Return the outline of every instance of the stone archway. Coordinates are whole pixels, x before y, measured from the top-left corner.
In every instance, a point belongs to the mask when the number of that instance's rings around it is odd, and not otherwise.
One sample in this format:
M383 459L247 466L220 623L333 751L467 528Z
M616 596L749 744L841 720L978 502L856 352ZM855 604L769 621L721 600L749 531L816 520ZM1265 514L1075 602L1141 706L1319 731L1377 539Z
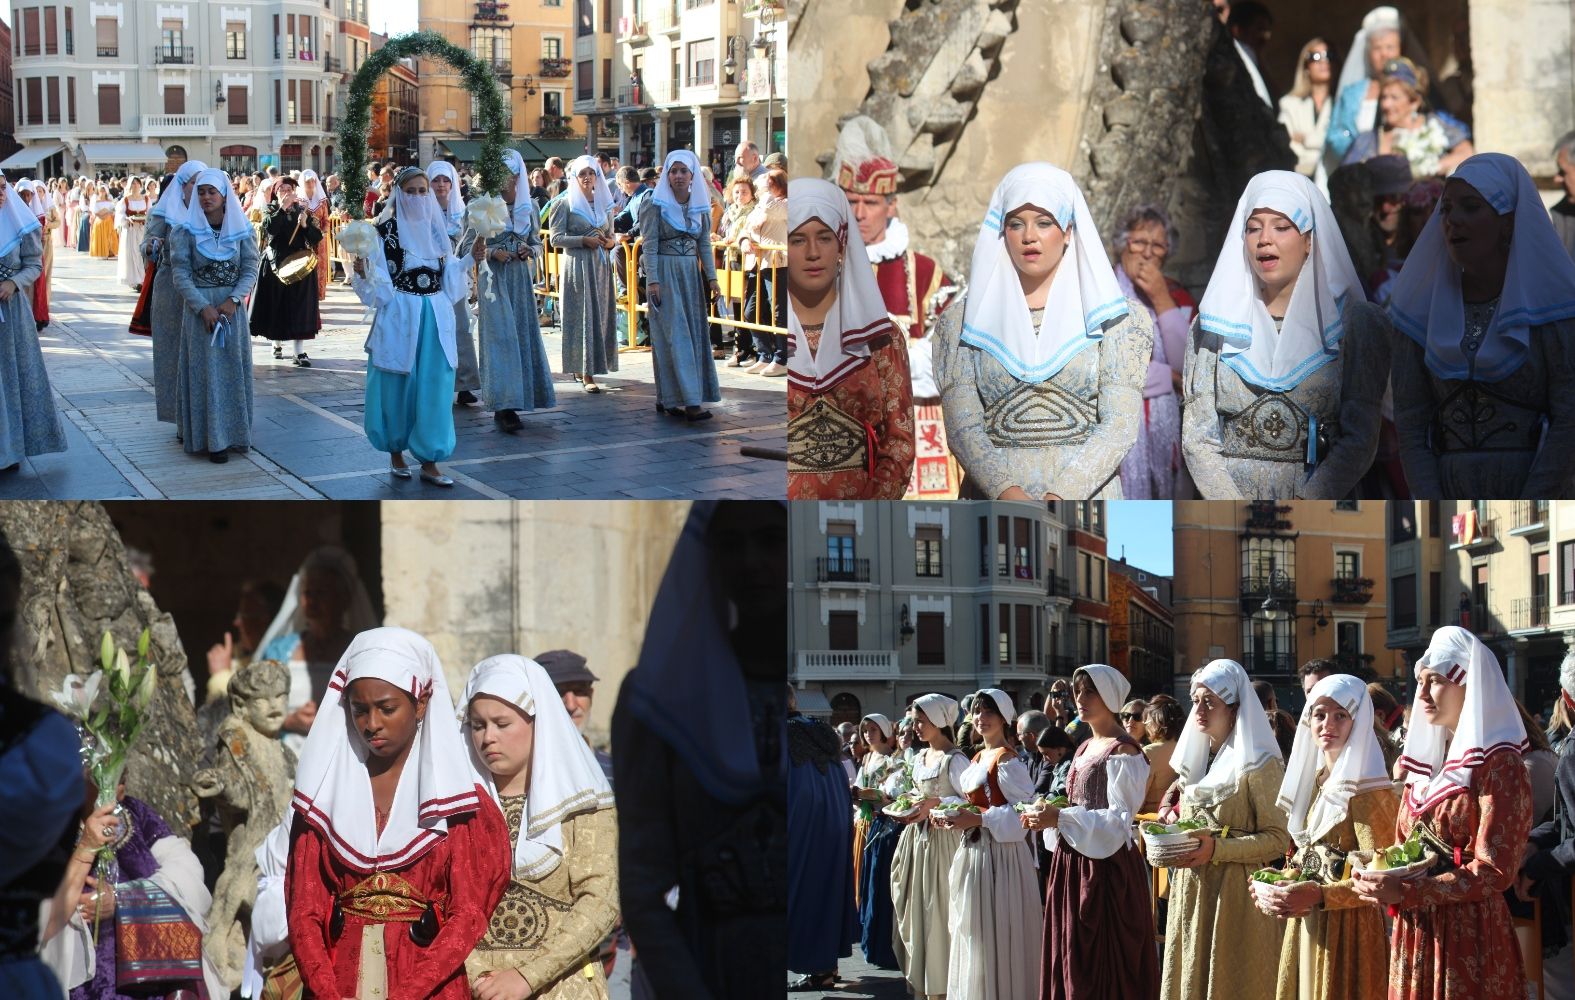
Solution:
M341 140L342 178L348 208L353 218L362 219L366 182L364 169L367 153L367 137L373 92L378 80L400 59L422 56L445 61L459 71L467 89L473 94L485 130L477 165L485 192L497 195L504 179L503 153L508 141L505 112L490 65L437 33L428 31L396 36L367 59L351 82Z

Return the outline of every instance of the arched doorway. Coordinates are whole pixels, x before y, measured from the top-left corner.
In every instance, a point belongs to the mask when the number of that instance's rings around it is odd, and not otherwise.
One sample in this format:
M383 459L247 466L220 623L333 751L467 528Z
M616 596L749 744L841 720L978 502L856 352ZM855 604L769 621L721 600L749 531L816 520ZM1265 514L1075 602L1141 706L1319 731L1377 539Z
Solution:
M322 170L321 147L317 145L313 145L311 151L312 170L320 174Z
M219 151L220 159L220 168L227 173L251 173L257 170L257 151L255 147L244 145L231 145L222 147Z
M845 692L835 695L830 701L832 712L829 722L834 727L844 722L851 722L856 724L862 717L861 704L858 698L850 693Z

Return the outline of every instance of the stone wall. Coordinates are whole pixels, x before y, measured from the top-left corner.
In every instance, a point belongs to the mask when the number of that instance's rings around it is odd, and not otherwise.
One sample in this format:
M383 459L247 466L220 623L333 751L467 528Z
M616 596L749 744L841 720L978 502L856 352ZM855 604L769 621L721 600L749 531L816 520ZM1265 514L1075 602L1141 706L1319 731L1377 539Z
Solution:
M479 503L462 501L382 504L382 586L386 607L385 624L414 629L434 642L456 699L472 667L487 656L511 651L529 655L556 648L572 648L586 656L599 681L586 733L595 745L605 745L618 687L637 660L649 611L688 509L687 502L557 502Z

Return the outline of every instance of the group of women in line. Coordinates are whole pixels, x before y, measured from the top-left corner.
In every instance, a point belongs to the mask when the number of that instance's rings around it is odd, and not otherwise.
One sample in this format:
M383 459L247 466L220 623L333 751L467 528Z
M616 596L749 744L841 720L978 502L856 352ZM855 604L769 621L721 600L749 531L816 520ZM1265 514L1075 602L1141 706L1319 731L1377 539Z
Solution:
M1134 819L1142 810L1151 766L1119 718L1130 687L1118 670L1101 664L1080 668L1072 680L1078 715L1093 731L1072 758L1063 808L1045 802L1005 737L1017 713L1008 694L991 688L975 694L968 718L984 744L970 762L955 745L958 703L940 694L923 695L910 708L913 729L926 748L905 759L884 716L866 716L873 743L853 789L867 817L858 896L865 955L876 966L899 969L915 996L970 1000L1276 997L1284 1000L1387 996L1416 1000L1508 1000L1525 995L1524 975L1506 896L1520 872L1533 822L1525 725L1493 653L1466 629L1445 626L1416 665L1416 695L1396 774L1386 764L1367 686L1348 674L1325 675L1310 691L1286 760L1244 669L1232 660L1216 660L1191 676L1191 712L1170 756L1177 778L1158 803L1160 819L1202 822L1194 851L1171 861L1163 959L1156 956L1148 870L1138 848ZM1372 852L1405 841L1415 833L1438 860L1424 875L1404 880L1352 876ZM1287 889L1255 882L1252 872L1282 863L1306 877ZM1037 835L1049 849L1042 910L1029 838ZM801 935L835 949L836 928L795 929L795 959L806 960ZM895 818L880 811L903 785L911 780L915 811ZM978 806L978 812L936 809L945 804Z
M505 229L482 242L468 231L458 177L446 162L400 172L376 220L383 253L356 262L350 284L373 313L364 423L371 444L389 455L391 476L412 478L404 453L416 458L422 481L446 488L454 483L436 465L453 454L456 436L452 405L484 396L501 431L521 431L520 412L554 406L557 398L540 326L531 267L543 264L543 246L521 156L510 149L502 197L510 208ZM131 328L152 335L157 419L175 424L184 450L220 463L252 444L251 336L275 340L275 359L293 342L295 365L311 366L303 344L318 333L327 262L323 247L325 206L314 175L272 179L253 196L268 199L254 225L225 173L187 160L152 205L141 249L153 274ZM658 411L701 422L721 396L709 336L709 306L719 293L711 247L711 194L693 153L681 149L668 155L657 189L641 206L642 263L651 315ZM571 163L571 183L549 218L552 238L563 250L563 367L594 394L602 390L595 376L618 370L617 327L610 249L618 243L608 182L588 155ZM0 469L63 445L35 335L12 349L26 356L31 379L5 380L0 392L9 413ZM31 231L39 225L24 205L14 213L15 229ZM17 258L17 285L32 289L38 275ZM469 312L473 276L478 310L474 336ZM14 252L25 255L28 245L15 232ZM316 252L316 272L300 265Z
M1151 400L1180 380L1180 456L1166 448L1133 464L1173 469L1180 458L1199 492L1208 499L1346 499L1374 462L1386 400L1391 398L1405 480L1416 498L1559 497L1575 491L1575 452L1556 443L1575 423L1575 272L1526 169L1511 156L1473 155L1456 168L1391 287L1387 312L1367 302L1334 215L1311 179L1291 171L1267 171L1248 182L1211 277L1183 339L1174 321L1156 337L1155 293L1179 310L1161 275L1147 275L1144 302L1111 266L1078 186L1066 172L1043 162L1016 166L997 184L975 243L964 308L945 312L935 333L935 367L950 445L965 472L965 495L998 499L1117 498ZM871 273L841 262L858 258L845 200L826 181L793 181L789 251L794 349L789 401L790 497L901 497L913 456L913 422L896 373L906 367Z

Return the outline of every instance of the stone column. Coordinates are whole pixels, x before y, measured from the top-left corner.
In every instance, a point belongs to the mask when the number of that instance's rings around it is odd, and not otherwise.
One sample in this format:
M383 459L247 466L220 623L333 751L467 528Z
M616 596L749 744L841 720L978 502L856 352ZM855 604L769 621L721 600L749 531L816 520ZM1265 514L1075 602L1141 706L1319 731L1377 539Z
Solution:
M667 132L669 111L665 109L653 109L652 113L655 143L654 155L655 165L659 168L664 161L667 153Z
M629 148L631 128L630 115L626 113L618 115L619 134L618 139L618 156L620 164L625 164L629 162Z
M1474 148L1508 153L1520 159L1534 176L1550 176L1555 171L1550 147L1575 119L1575 37L1569 4L1563 0L1472 0L1469 6L1475 93L1485 99L1474 105Z
M711 143L711 126L712 112L710 108L697 106L690 109L695 121L695 127L694 150L702 165L707 165L707 158Z
M1526 641L1521 639L1511 639L1506 666L1506 676L1508 685L1512 694L1517 698L1522 698L1524 691L1524 682L1525 662L1528 645Z

